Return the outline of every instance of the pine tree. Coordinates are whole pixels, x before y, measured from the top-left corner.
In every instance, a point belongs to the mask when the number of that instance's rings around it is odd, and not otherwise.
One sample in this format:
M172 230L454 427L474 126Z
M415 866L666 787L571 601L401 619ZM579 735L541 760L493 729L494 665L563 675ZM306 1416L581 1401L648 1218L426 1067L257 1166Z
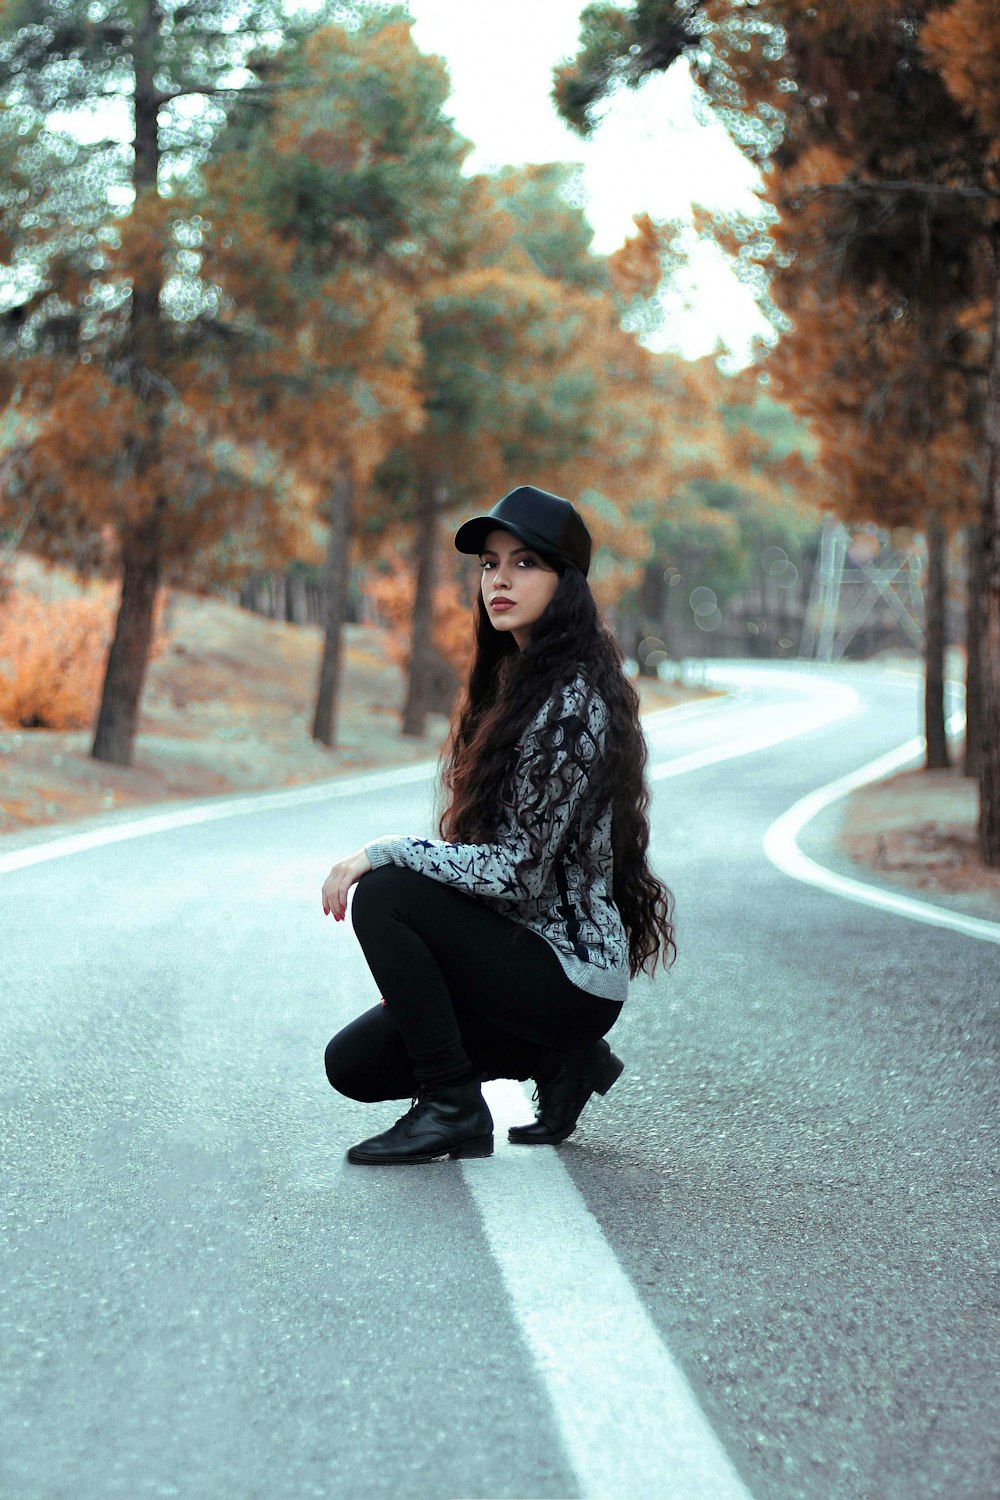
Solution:
M777 320L786 336L776 360L805 368L808 379L785 381L792 400L812 401L823 368L831 428L843 446L827 448L831 468L840 454L860 453L873 462L852 493L838 467L837 500L884 519L886 495L880 480L914 479L908 505L924 502L921 523L936 554L942 549L941 529L965 521L983 439L969 441L970 426L986 418L986 473L994 471L997 383L987 399L981 383L990 318L996 318L998 175L995 81L1000 72L996 8L989 0L957 0L936 10L928 0L848 0L829 6L774 0L748 7L736 0L587 7L578 56L557 74L555 95L568 119L588 130L598 101L616 86L632 86L683 57L740 146L767 169L760 222L723 227L722 238L778 305ZM980 844L988 863L1000 865L1000 678L986 684L983 722L988 768L981 769ZM1000 573L1000 525L987 476L982 528L986 569L982 660L996 660L995 585ZM939 645L928 665L928 747L944 757L939 630L931 619L927 643ZM857 422L842 406L852 382L857 386ZM806 324L815 343L805 356Z
M213 309L197 273L202 224L190 201L198 166L233 101L262 103L278 85L269 80L269 56L293 27L278 0L96 0L85 8L71 0L6 0L0 8L0 149L11 169L2 203L2 233L8 266L5 352L13 363L14 413L24 446L16 477L35 507L28 542L41 550L92 561L109 546L121 579L121 598L92 752L96 758L127 765L131 758L158 587L224 537L254 519L279 554L296 529L294 498L278 505L279 476L259 473L266 463L228 445L229 429L218 418L218 362L197 357Z
M312 734L323 743L334 744L350 557L357 513L373 509L372 476L393 445L408 445L424 420L416 380L422 356L416 308L420 290L443 272L442 245L465 190L460 169L467 147L442 112L450 87L441 63L416 49L405 17L380 13L349 29L327 25L309 37L282 63L303 80L278 97L260 121L234 114L208 175L213 219L205 250L206 270L220 290L227 338L247 368L244 420L279 454L301 482L321 494L320 513L328 525L325 569L329 607Z
M992 273L992 312L989 334L989 369L985 416L986 446L978 538L981 591L979 611L981 694L978 770L980 789L979 849L986 864L1000 868L1000 11L992 0L956 0L951 4L932 12L921 33L921 43L932 65L938 69L950 94L973 124L984 147L984 178L994 197L988 223L991 264L984 269L984 278Z

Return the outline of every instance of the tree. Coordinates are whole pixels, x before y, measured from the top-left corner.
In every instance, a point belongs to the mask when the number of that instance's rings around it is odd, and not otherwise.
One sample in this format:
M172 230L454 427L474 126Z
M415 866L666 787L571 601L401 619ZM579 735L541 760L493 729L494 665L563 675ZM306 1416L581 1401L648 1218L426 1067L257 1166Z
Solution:
M425 427L405 459L392 465L393 481L415 500L417 582L404 733L421 734L435 667L430 625L441 516L458 505L482 507L525 479L580 500L592 520L601 552L594 579L596 588L611 587L616 558L634 564L648 545L635 502L645 488L660 489L665 461L663 427L673 388L662 363L624 329L607 262L590 253L591 231L579 209L567 201L568 168L549 163L472 181L464 214L455 227L453 265L448 274L429 284L420 302Z
M632 633L636 639L661 636L669 656L678 656L674 632L683 625L677 610L686 600L696 624L707 633L720 627L725 604L749 581L752 564L768 546L798 552L804 537L815 531L816 511L809 499L815 488L810 469L803 463L802 451L807 442L804 426L774 401L754 391L748 400L745 382L722 375L709 358L692 363L661 355L676 368L675 380L686 388L685 399L673 402L667 436L672 467L665 496L648 506L648 528L652 545L639 585L625 594L625 607L634 606L637 617ZM631 638L622 644L654 673L659 659L645 659Z
M656 528L668 508L685 504L685 485L723 483L727 472L753 494L762 491L744 438L723 429L722 380L715 369L652 353L625 322L636 322L636 307L655 287L646 274L648 233L644 227L607 261L590 252L591 232L578 208L567 203L568 168L549 164L504 172L471 184L470 204L456 235L456 268L430 286L420 305L426 423L406 462L393 466L394 478L417 499L417 584L405 732L420 733L435 665L430 625L441 514L457 504L482 506L526 478L578 501L589 516L598 546L591 582L604 603L617 605L655 550Z
M421 356L415 301L421 285L442 271L440 240L462 194L461 163L468 147L441 113L450 88L441 63L418 52L405 19L392 12L374 15L351 29L328 26L307 37L281 65L302 81L276 97L262 119L234 114L207 176L213 223L206 236L205 267L220 290L229 346L238 345L244 364L244 423L260 432L303 484L322 493L322 513L329 526L325 567L329 605L313 729L315 739L335 743L341 648L355 510L364 501L372 505L371 479L393 444L409 444L423 420L416 383Z
M739 144L769 170L763 185L770 207L756 226L734 226L739 263L761 282L760 263L769 265L769 292L802 324L802 291L807 282L817 319L838 319L850 307L878 347L866 349L857 374L865 402L863 428L897 451L918 445L939 468L949 448L954 464L937 499L963 489L971 461L956 442L978 401L974 390L956 398L954 373L976 380L983 299L996 300L997 155L989 105L970 118L948 90L966 88L966 109L981 73L997 69L995 22L988 5L947 5L927 34L930 62L921 42L931 5L849 0L838 6L806 6L784 0L748 7L735 0L694 0L683 4L637 4L625 10L593 5L586 13L579 57L556 77L556 94L567 116L586 129L596 102L614 85L632 86L685 55ZM1000 863L1000 823L1000 785L983 772L980 840L987 862ZM928 744L944 741L934 665L928 675ZM832 373L843 356L825 325L814 359ZM868 486L869 514L882 514L877 469ZM780 346L778 358L800 358L804 339L797 335ZM830 411L849 382L848 372L829 384ZM1000 742L1000 719L985 723L987 740ZM929 510L922 518L932 543L938 526ZM951 59L933 59L933 35Z
M989 223L994 283L989 348L989 381L986 408L986 446L979 537L981 576L980 624L982 647L978 665L981 673L980 748L978 767L980 794L979 849L986 865L1000 866L1000 208L1000 13L990 0L957 0L930 15L921 35L922 44L949 91L986 144L989 181L997 197Z
M94 757L126 765L131 758L158 587L236 530L255 528L274 556L292 553L306 514L263 452L231 441L217 347L202 348L202 336L214 321L197 270L201 223L183 194L233 99L263 101L275 86L268 78L269 54L291 25L279 0L97 0L85 10L71 0L6 0L0 7L0 137L12 171L2 203L9 287L4 326L6 354L15 360L13 410L24 452L14 477L35 506L28 541L38 549L93 561L108 557L121 576L121 598L92 751ZM109 138L86 141L87 122L105 128Z
M552 479L553 460L584 428L590 388L585 379L573 379L572 360L587 332L587 294L566 292L533 270L519 272L472 264L429 286L419 306L423 362L422 383L426 421L422 435L409 451L406 485L415 502L417 581L404 733L422 735L434 665L431 638L431 615L441 518L446 508L483 504L483 495L496 498L515 482L513 475L532 473L539 484Z

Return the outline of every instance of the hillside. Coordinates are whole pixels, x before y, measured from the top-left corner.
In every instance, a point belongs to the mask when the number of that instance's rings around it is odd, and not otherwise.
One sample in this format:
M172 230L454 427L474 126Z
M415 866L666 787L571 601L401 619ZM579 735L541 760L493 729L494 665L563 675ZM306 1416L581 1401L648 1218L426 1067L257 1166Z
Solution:
M375 627L349 626L338 746L331 751L311 741L310 731L321 646L319 628L272 621L216 599L173 590L164 611L165 648L150 665L132 768L116 768L90 759L90 731L57 732L0 727L0 835L43 824L172 799L211 796L291 785L436 758L448 728L443 715L429 715L427 735L420 739L403 738L399 728L404 685L401 672L385 653L385 633ZM78 589L69 575L20 556L15 567L16 585L50 600ZM649 707L658 709L703 693L652 682L641 685Z

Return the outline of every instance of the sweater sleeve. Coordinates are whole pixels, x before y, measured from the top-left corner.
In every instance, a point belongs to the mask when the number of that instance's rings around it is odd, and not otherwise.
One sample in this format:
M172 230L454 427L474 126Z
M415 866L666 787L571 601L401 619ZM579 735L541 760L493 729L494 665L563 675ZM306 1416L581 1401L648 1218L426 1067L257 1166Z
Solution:
M555 727L555 753L551 775L541 788L536 784L540 761L539 735L545 731L549 705L536 716L525 735L515 773L515 805L510 827L502 842L471 844L398 836L381 837L364 846L373 869L392 862L474 895L515 902L539 895L547 883L555 852L566 830L576 818L587 793L592 767L603 752L608 715L602 699L589 695L579 679L564 690ZM531 840L525 822L526 814L543 837L540 863L519 875L516 867L531 853Z

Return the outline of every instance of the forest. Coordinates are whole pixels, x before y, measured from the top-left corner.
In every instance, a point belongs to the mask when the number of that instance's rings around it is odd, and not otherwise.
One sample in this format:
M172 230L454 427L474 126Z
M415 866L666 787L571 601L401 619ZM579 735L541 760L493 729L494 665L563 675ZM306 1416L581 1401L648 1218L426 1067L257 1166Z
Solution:
M637 214L634 231L612 255L598 255L567 164L552 162L467 174L468 145L448 117L449 78L442 61L419 50L404 6L330 1L303 14L270 0L0 0L0 542L114 584L116 602L92 718L94 758L129 765L165 589L253 593L254 580L281 579L296 619L307 589L321 605L324 644L314 687L313 738L336 745L346 623L363 597L401 629L406 685L400 732L419 736L430 708L448 704L464 662L469 585L449 546L454 522L527 479L580 504L599 543L593 587L638 669L655 672L695 635L708 656L730 605L770 577L814 567L822 524L887 539L923 566L927 765L945 765L945 609L949 560L964 559L968 726L964 770L980 784L979 850L987 866L1000 867L1000 20L995 1L644 0L582 9L578 52L555 71L552 96L565 120L586 136L614 95L672 67L689 67L701 100L760 171L755 215L697 214L696 232L719 246L758 301L772 331L741 372L651 349L646 336L660 295L683 264L688 227ZM800 642L747 618L754 654L793 655ZM9 588L0 602L0 658L12 649L20 600Z

